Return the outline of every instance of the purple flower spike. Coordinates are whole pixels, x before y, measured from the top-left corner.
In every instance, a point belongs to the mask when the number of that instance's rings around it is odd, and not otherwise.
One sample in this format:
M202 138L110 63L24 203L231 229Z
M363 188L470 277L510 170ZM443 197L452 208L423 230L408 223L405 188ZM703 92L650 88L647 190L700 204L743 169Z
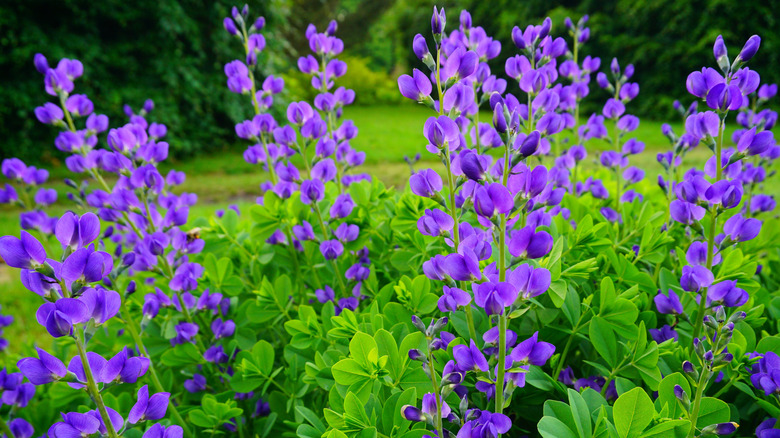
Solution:
M453 356L457 364L459 370L463 372L474 371L478 371L487 372L489 368L486 358L476 345L473 339L470 339L470 346L460 345L455 346L453 350Z
M5 236L0 239L0 255L7 265L13 267L21 269L29 269L43 265L47 257L43 245L36 239L26 231L21 231L21 239L11 236Z
M138 390L137 397L137 401L128 414L128 422L131 424L136 424L141 421L152 420L158 420L164 417L167 410L170 397L169 393L162 392L149 396L148 385L145 385Z
M678 296L671 288L666 294L660 291L654 298L654 301L659 312L663 314L676 314L678 315L683 313L683 308Z
M40 348L37 349L39 358L28 357L20 360L17 365L22 374L34 385L41 385L53 382L66 376L68 371L63 362Z

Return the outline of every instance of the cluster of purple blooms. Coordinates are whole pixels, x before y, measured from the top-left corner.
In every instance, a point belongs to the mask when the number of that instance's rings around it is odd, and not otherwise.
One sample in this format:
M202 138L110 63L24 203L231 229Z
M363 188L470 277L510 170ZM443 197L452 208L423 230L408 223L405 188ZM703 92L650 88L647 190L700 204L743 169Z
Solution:
M675 106L685 119L685 133L678 137L667 124L663 129L672 142L674 150L658 155L658 161L666 168L667 179L659 175L659 184L670 199L668 228L678 223L690 228L695 239L688 247L680 281L681 290L694 293L699 304L694 336L698 337L706 308L718 311L719 305L730 308L741 307L750 297L734 280L717 281L711 269L722 261L720 252L738 243L754 239L760 233L762 222L753 216L760 211L768 211L774 208L774 200L767 195L753 194L753 189L767 177L764 166L780 155L780 150L771 131L777 116L769 109L755 113L759 101L763 102L774 96L773 86L760 86L759 74L743 66L758 50L760 38L755 36L749 39L733 63L729 61L723 39L719 36L714 46L714 55L720 69L707 68L691 73L687 81L688 91L708 107L702 112L696 102L684 110L678 102ZM679 175L678 169L686 152L702 143L714 152L702 170L693 168L686 172L678 183L670 179ZM654 300L660 313L680 316L689 321L679 297L674 290L658 293ZM727 115L733 111L739 111L737 119L742 128L735 131L733 137L737 148L723 148ZM661 340L679 337L672 327L665 326L655 335ZM708 229L700 222L709 215ZM726 215L720 234L718 221ZM745 210L734 212L742 204ZM760 89L759 96L751 98ZM745 187L749 187L749 192L745 195Z
M659 342L681 340L676 327L681 320L693 325L692 343L701 365L698 369L690 362L683 363L683 369L702 389L712 377L722 378L721 369L734 358L726 346L736 323L746 316L739 308L750 301L750 296L735 280L723 278L725 273L714 274L713 268L722 262L722 252L758 236L763 222L754 217L757 213L774 210L775 202L770 196L754 193L766 177L766 167L780 155L780 150L771 131L777 119L777 114L768 109L758 111L758 107L776 94L776 85L760 85L759 74L744 66L756 53L761 42L757 35L749 39L732 63L729 58L723 38L719 36L714 44L713 53L719 69L704 68L689 75L686 83L688 91L699 100L685 108L678 102L674 102L685 123L685 132L678 136L669 125L663 125L663 132L671 142L673 149L657 156L666 173L657 178L669 201L669 215L665 230L681 223L693 239L687 249L680 279L680 290L693 294L694 300L682 299L675 290L659 291L654 300L659 313L674 316L674 323L651 330L652 337ZM700 144L707 146L713 153L702 169L693 168L680 176L680 168L686 153ZM763 379L762 369L771 369L772 356L768 356L754 367L753 384L760 389L771 388L771 378ZM734 148L724 148L727 115L737 111L736 120L741 127L733 133ZM694 419L698 415L701 395L689 406ZM691 303L696 308L694 316L687 314L684 303ZM731 433L735 427L728 426L720 432ZM679 398L687 400L688 394L680 394Z
M172 344L193 342L208 363L224 364L229 359L222 344L233 335L236 326L228 317L231 302L218 293L198 292L198 281L205 270L189 258L203 249L204 241L196 234L180 229L187 223L189 210L198 198L190 193L175 194L172 189L183 182L186 175L173 169L163 176L157 166L168 157L168 144L161 140L167 133L166 126L146 121L155 104L149 99L137 113L125 105L128 124L109 130L108 117L94 113L94 107L86 95L73 94L74 80L84 74L80 61L64 59L51 69L43 55L35 55L35 66L44 76L45 90L59 101L36 108L37 120L61 129L54 143L59 150L70 154L64 162L70 171L88 177L83 182L65 181L76 192L67 196L79 208L96 210L78 215L70 211L58 218L49 218L39 209L56 201L56 192L41 187L31 200L32 191L49 177L45 170L29 167L17 159L3 160L3 175L23 185L19 191L8 183L1 199L23 207L21 239L9 235L0 239L0 255L9 266L20 269L22 283L28 290L40 296L43 302L35 317L53 338L73 337L78 354L66 363L40 348L36 357L23 358L17 366L33 386L61 382L88 393L98 409L88 413L66 413L49 431L50 436L85 436L97 433L113 437L145 421L162 419L168 410L180 426L156 425L145 432L145 437L193 436L173 404L167 404L171 394L162 387L143 341L144 330L164 308L176 323ZM119 383L134 384L149 372L157 393L149 396L148 386L143 386L127 419L103 402L102 391ZM87 347L98 329L117 330L120 316L123 324L119 330L132 333L134 345L107 359ZM145 295L141 320L135 320L126 303L131 294L151 286L156 291ZM145 276L137 282L132 277L143 272L160 275L165 281L157 285L155 276ZM98 135L107 131L105 148L100 148ZM201 323L212 330L198 337ZM78 118L87 118L83 129L77 127ZM40 231L43 243L28 232ZM55 246L49 246L51 235L57 240ZM231 367L224 365L224 373L232 373Z
M559 205L569 183L569 169L563 166L548 170L544 165L533 165L530 158L549 154L552 136L574 126L577 101L586 95L590 71L599 64L589 57L583 70L574 62L561 66L573 85L554 84L559 74L557 58L568 53L566 40L550 37L551 19L522 31L516 27L512 34L514 43L523 53L507 60L506 72L527 96L527 104L506 91L507 82L492 75L486 61L498 55L500 44L485 35L483 28L473 26L468 11L461 12L459 29L445 34L445 11L434 8L432 29L435 51L430 50L426 38L417 34L413 44L414 52L430 71L430 76L415 69L412 76L402 75L397 82L402 95L429 107L439 114L428 119L424 127L428 151L440 158L446 170L446 191L443 178L433 169L417 170L409 180L412 193L434 201L417 223L420 232L441 242L444 252L423 263L423 272L432 280L441 281L442 293L437 306L443 312L464 312L469 326L470 344L454 346L454 360L446 363L439 373L433 351L447 346L454 336L442 330L448 319L434 320L427 329L419 320L414 322L429 340L429 356L413 349L410 358L423 361L434 390L423 399L423 408L405 407L403 413L409 419L428 422L438 436L445 436L444 420L459 428L458 437L494 437L507 432L512 423L502 412L514 389L525 386L525 374L531 365L543 366L555 351L554 345L538 340L538 334L518 343L518 334L508 328L510 315L532 304L530 300L548 291L552 280L551 272L538 264L553 248L553 238L543 227L550 225L553 215L569 213ZM495 409L472 409L466 388L462 383L472 371L479 376L474 387L495 403ZM484 344L479 347L473 312L484 312L492 321L491 328L481 336ZM454 390L460 397L460 418L442 400ZM493 111L493 124L480 123L478 109L486 103ZM576 31L580 44L588 39L582 20Z
M270 180L263 183L260 188L290 202L300 202L310 207L317 220L315 226L305 220L295 224L287 223L269 237L268 244L290 246L293 259L301 256L305 242L312 242L318 245L321 256L332 265L338 292L318 278L312 283L316 298L321 302L335 301L338 313L345 308L355 310L364 296L361 292L362 283L371 273L367 247L348 253L346 247L360 236L359 226L347 222L356 205L346 188L353 183L370 179L369 175L348 173L365 162L365 152L355 150L350 144L359 132L351 120L342 120L344 108L355 101L354 90L336 86L335 80L347 73L347 64L336 57L343 51L343 41L336 37L337 23L332 20L322 33L311 23L305 31L312 54L299 58L297 65L302 73L311 77L311 86L318 92L312 104L306 101L292 102L286 108L286 124L279 124L268 110L273 103L272 96L283 89L283 80L269 75L263 82L262 89L256 92L256 53L264 49L264 40L260 32L265 22L262 16L247 28L248 8L240 12L234 8L232 16L224 19L225 29L244 43L247 61L235 60L225 66L229 89L235 93L250 93L255 116L236 125L236 135L252 143L243 154L247 162L261 165L269 172ZM323 201L330 185L336 188L336 198L327 207ZM306 170L299 170L290 160L294 155L300 155ZM341 265L347 257L353 260L342 274ZM256 201L262 205L263 196Z
M52 234L57 217L51 217L43 210L48 206L54 204L57 200L58 195L56 190L39 186L46 183L49 175L48 171L44 169L39 169L34 166L28 166L21 160L17 158L3 159L2 166L2 174L12 182L5 184L4 188L0 188L0 204L9 204L17 206L24 210L20 215L20 221L22 229L39 232L45 234Z

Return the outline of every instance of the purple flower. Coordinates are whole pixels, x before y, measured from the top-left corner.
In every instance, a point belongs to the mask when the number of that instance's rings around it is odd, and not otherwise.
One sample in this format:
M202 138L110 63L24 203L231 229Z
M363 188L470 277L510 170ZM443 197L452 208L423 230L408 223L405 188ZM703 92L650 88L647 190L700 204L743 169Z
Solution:
M63 362L40 348L37 348L39 358L30 357L21 359L17 364L20 371L33 385L41 385L53 382L66 376L68 371Z
M499 314L503 314L505 308L513 305L518 296L518 292L514 286L507 282L500 282L496 283L490 282L486 282L474 286L474 291L475 303L484 309L488 315Z
M405 75L401 75L398 79L399 90L403 96L416 101L422 102L429 98L432 91L432 85L430 79L418 69L413 69L413 76Z
M622 116L625 111L625 105L621 102L611 97L606 103L603 108L602 113L605 118L612 119L617 119Z
M488 186L478 186L475 191L474 198L474 209L480 216L488 218L493 217L494 214L505 214L509 213L514 205L513 197L507 188L499 183L493 183Z
M411 175L409 182L411 190L414 194L423 197L435 197L443 187L442 179L434 169L426 169Z
M46 253L42 244L26 231L21 231L21 239L11 236L5 236L0 238L0 255L7 265L13 267L21 269L31 269L43 265L46 260Z
M528 264L522 264L508 275L507 281L514 286L521 297L525 299L538 296L547 291L551 283L551 275L550 271L544 268L535 268Z
M454 312L460 307L468 305L471 301L471 296L466 292L458 288L452 287L444 286L443 293L438 302L438 308L443 312Z
M760 45L761 39L758 35L753 35L748 39L735 60L736 61L747 62L754 56L758 50Z
M776 143L775 142L772 131L766 131L756 132L756 127L752 127L752 128L742 133L737 143L737 151L744 152L750 155L758 155L765 152Z
M137 401L131 409L128 415L128 422L131 424L136 424L141 421L152 420L158 420L164 417L167 410L170 397L170 393L160 392L149 397L148 385L145 385L137 391Z
M321 242L320 247L320 251L326 260L333 260L339 257L343 254L344 248L343 244L338 240L328 240Z
M207 382L205 377L203 375L195 373L192 379L185 380L184 384L183 384L186 390L191 393L195 393L200 392L205 390L207 386Z
M426 209L423 215L417 222L417 227L421 234L432 236L446 235L454 228L454 221L450 215L438 209L430 210L431 209Z
M227 362L229 358L225 353L223 345L215 345L210 347L204 352L203 357L207 362L216 363L223 363Z
M673 200L670 205L670 213L673 220L687 225L691 225L704 217L706 211L703 207L687 202L679 200Z
M745 218L742 213L738 213L727 220L724 225L724 233L734 242L739 242L751 240L757 236L761 229L762 223L760 220L753 218Z
M530 227L526 227L519 230L513 231L508 245L510 254L516 257L523 257L531 259L539 258L548 254L552 248L553 242L552 236L547 231L540 231L536 232Z
M226 320L224 321L220 318L216 318L211 325L211 329L215 339L218 339L232 336L234 334L236 326L232 320Z
M445 27L446 21L446 17L444 9L438 10L434 5L432 14L431 23L432 32L436 38L436 36L440 36L443 32Z
M39 323L46 328L50 335L56 338L64 336L68 336L72 334L74 324L84 323L90 319L90 314L87 305L79 299L67 298L62 298L53 303L49 302L42 304L36 313L36 317Z
M544 365L555 352L555 347L553 344L538 341L538 331L531 337L520 343L514 348L509 356L513 362L519 362L532 365L540 366Z
M188 342L192 342L193 338L198 334L199 328L197 324L186 322L181 322L175 326L176 337L171 340L171 344L174 345L183 344Z
M681 280L680 278L680 283L683 289L690 292L699 292L702 288L706 288L710 286L714 280L714 276L706 267L694 265L695 266L683 266Z
M683 308L678 296L673 290L669 289L666 295L660 289L658 293L654 298L654 301L659 312L663 314L676 314L678 315L683 313Z
M333 289L329 286L325 284L324 289L318 289L314 292L317 299L320 303L325 303L329 301L334 301L335 293Z
M463 372L474 371L480 370L478 371L488 372L488 364L484 355L471 338L469 346L461 345L456 345L453 350L453 357L457 364L459 370Z
M119 382L130 383L134 383L142 376L146 373L150 364L150 359L140 356L129 357L127 347L126 347L109 360L104 368L100 380L105 383Z
M649 332L653 340L657 342L657 343L661 343L667 340L672 339L676 342L679 338L678 334L673 328L668 325L664 325L659 329L649 329Z
M345 218L350 215L354 208L355 204L350 194L346 193L338 196L334 202L330 210L330 216L333 218Z
M441 263L441 268L445 274L454 280L459 281L472 281L480 279L482 276L477 257L473 250L466 248L464 244L461 247L461 253L456 253L450 254L444 257Z
M306 180L301 183L301 200L304 204L308 205L312 203L316 203L324 199L324 186L323 181L316 179Z
M63 421L55 423L48 431L48 435L52 437L76 437L89 436L98 433L101 423L99 419L89 413L70 412L61 414Z
M743 289L736 287L737 281L735 280L724 280L709 287L707 297L708 302L710 302L714 305L718 305L722 304L728 307L738 307L744 304L748 301L749 297L748 293Z
M143 434L142 438L183 438L183 430L181 426L175 425L168 426L166 427L158 423L151 427Z

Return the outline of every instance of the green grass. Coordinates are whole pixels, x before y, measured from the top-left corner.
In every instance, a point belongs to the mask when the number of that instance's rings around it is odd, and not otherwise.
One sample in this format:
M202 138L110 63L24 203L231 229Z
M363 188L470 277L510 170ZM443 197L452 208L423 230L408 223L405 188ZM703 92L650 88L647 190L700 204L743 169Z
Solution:
M388 185L402 187L408 179L409 169L403 159L404 155L413 156L420 152L426 161L416 164L417 168L428 167L441 168L441 164L425 151L426 141L422 134L424 121L433 114L430 109L411 103L400 106L356 107L346 109L345 116L353 119L359 130L359 136L351 142L353 147L366 152L366 163L360 170L378 178ZM241 147L234 147L222 153L196 157L190 160L167 163L163 167L164 173L170 168L186 171L187 179L180 190L199 194L199 203L191 212L191 218L207 215L232 203L238 203L240 207L251 205L259 191L259 185L267 176L257 167L243 161ZM39 302L36 297L21 286L17 271L0 264L0 304L7 313L10 309L18 320L6 330L5 336L11 340L10 354L20 353L23 343L15 340L28 338L47 339L47 336L38 337L42 330L35 320L34 315ZM653 187L657 173L662 169L655 159L656 153L669 149L668 141L661 133L661 123L643 120L638 130L631 134L646 143L646 152L631 158L632 164L644 168L647 173L645 187ZM70 190L61 180L68 175L66 168L52 168L52 179L48 185L59 190L61 202L52 207L51 214L60 214L70 206L65 195ZM19 234L18 209L0 206L0 235ZM604 142L592 142L587 145L589 152L584 171L580 171L580 179L597 170L598 150L607 146ZM711 152L700 146L686 158L686 166L701 166ZM683 130L679 123L673 126L678 133ZM485 114L481 120L490 120L490 114Z

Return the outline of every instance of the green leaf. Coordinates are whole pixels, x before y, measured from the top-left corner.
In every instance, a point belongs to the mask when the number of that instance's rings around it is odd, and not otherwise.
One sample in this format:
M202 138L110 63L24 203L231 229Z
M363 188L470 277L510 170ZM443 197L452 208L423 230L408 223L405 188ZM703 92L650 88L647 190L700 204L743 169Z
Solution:
M275 354L273 346L265 340L261 340L256 343L251 352L255 365L257 365L259 369L265 376L269 376L273 369Z
M675 385L680 385L687 394L692 397L688 380L680 373L676 372L665 377L660 383L658 391L659 395L658 397L659 407L662 408L666 405L668 409L668 417L674 419L680 418L683 414L685 412L680 402L674 394L674 389Z
M164 365L171 367L179 367L185 365L202 363L203 361L202 357L195 345L191 343L186 343L175 346L175 347L166 351L161 355L161 360Z
M655 413L654 407L650 398L642 388L635 388L620 396L613 405L613 416L616 429L620 438L630 438L640 436L643 431L650 423Z
M599 354L610 366L615 367L617 360L617 341L613 331L602 317L596 316L591 319L589 327L589 334L593 346Z
M358 362L353 359L348 358L340 361L332 366L332 371L335 382L341 385L349 386L360 382L364 382L370 379L370 375L366 371Z
M691 429L689 420L671 420L656 425L651 428L641 435L641 438L686 438Z
M311 410L303 406L296 406L296 411L318 431L320 436L326 431L326 427L317 414Z
M590 413L587 404L581 395L573 389L568 389L568 396L569 404L578 434L582 438L590 438L592 435L592 429Z
M556 308L561 308L564 304L567 292L568 285L566 281L562 280L559 280L551 283L549 290L553 293L549 294L553 304Z
M367 366L370 362L369 358L373 350L376 355L377 344L373 337L363 332L357 332L350 342L349 347L351 356L359 365Z
M728 404L722 400L711 397L705 397L701 400L699 415L697 421L697 428L702 428L712 424L728 422L730 421L730 410Z
M765 337L760 340L757 345L755 351L761 353L765 353L770 351L775 352L780 351L780 337L776 336L768 336L770 337Z
M539 422L537 426L538 430L542 437L547 438L577 438L579 437L560 420L554 417L548 416L544 416Z
M387 356L388 360L385 367L388 371L393 381L398 381L403 372L403 360L400 355L396 341L392 334L386 330L381 329L376 332L374 337L378 350L379 356Z

